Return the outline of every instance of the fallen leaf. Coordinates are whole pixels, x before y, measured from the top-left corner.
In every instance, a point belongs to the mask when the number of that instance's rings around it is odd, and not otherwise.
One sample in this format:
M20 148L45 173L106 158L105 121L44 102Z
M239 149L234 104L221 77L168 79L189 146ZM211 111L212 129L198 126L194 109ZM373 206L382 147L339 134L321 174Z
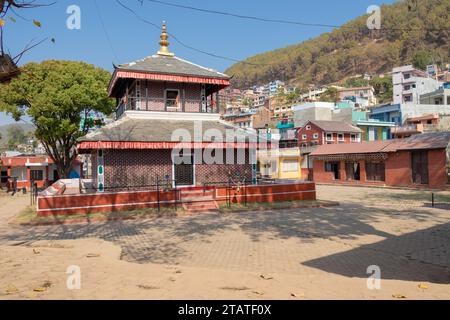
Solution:
M44 282L42 286L42 287L46 288L50 288L52 286L52 282L47 280L47 281Z
M227 290L238 291L248 290L251 289L245 286L235 287L230 287L226 286L228 287L221 287L219 288L223 290Z
M6 21L0 18L0 27L3 27L6 23Z
M100 254L90 253L89 252L86 256L87 258L98 257L100 256Z
M138 285L139 288L147 290L158 289L159 289L159 287L148 285L140 285L142 284Z
M14 24L16 21L16 19L12 17L9 17L10 21L12 21Z
M33 24L37 26L37 27L41 27L41 23L38 21L33 19Z
M291 293L291 296L294 297L304 297L305 296L304 293Z
M9 294L17 293L18 291L18 290L15 286L11 285L9 286L5 289L5 291L8 295Z
M36 287L38 288L34 288L33 291L38 292L43 292L47 290L46 288L40 287Z
M260 276L262 279L269 280L274 278L271 276L269 276L261 274Z
M262 295L265 293L261 291L255 291L257 290L253 291L252 292L258 295Z
M401 294L393 294L392 297L400 299L404 299L407 297L405 295Z
M33 253L36 254L40 254L40 251L36 249L33 249Z
M182 273L182 271L180 270L176 270L175 273Z
M428 285L423 283L421 283L417 286L421 289L428 289Z

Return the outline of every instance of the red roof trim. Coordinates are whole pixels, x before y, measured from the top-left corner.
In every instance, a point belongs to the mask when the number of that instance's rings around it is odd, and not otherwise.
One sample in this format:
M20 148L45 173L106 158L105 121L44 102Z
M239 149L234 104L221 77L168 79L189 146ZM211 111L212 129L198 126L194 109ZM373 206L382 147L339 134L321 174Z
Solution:
M256 147L258 143L245 143L209 142L136 142L114 141L84 141L79 143L77 147L79 150L100 149L172 149L177 147L180 148L243 148Z

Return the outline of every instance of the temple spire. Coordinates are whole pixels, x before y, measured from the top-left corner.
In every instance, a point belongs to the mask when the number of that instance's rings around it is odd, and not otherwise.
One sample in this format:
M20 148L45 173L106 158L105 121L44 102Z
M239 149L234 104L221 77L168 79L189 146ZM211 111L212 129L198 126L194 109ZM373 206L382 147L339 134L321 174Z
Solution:
M170 52L168 48L169 44L168 40L167 42L168 37L166 27L166 23L167 22L163 21L162 26L162 32L160 37L161 41L159 42L160 46L160 48L158 52L157 51L158 55L173 56L174 54Z

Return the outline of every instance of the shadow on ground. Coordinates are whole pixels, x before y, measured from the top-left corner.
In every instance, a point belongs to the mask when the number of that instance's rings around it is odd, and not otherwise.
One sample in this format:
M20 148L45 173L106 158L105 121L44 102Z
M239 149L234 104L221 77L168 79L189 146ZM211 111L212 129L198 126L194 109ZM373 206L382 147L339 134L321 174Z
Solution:
M427 281L437 283L450 284L450 222L399 236L392 236L382 241L367 245L363 245L351 250L304 262L303 265L329 272L349 277L368 278L366 271L369 265L376 265L380 267L382 279L389 279L413 281Z
M355 204L347 204L337 207L292 209L284 210L227 214L206 214L189 217L134 221L111 221L74 225L35 226L12 228L0 236L0 244L30 245L38 240L63 240L95 237L120 245L122 249L122 259L137 263L156 263L181 264L193 255L182 244L188 243L207 242L214 236L227 232L243 232L251 241L263 243L272 239L300 239L298 250L302 250L301 242L313 242L319 239L344 240L356 239L361 236L372 235L386 239L377 243L361 246L345 252L307 261L304 265L326 271L351 277L367 277L365 270L369 264L378 264L382 269L382 278L416 281L426 281L448 283L449 253L450 233L448 224L442 224L432 228L398 236L376 229L373 225L387 215L396 219L421 222L429 219L432 215L431 211L419 210L398 211L388 208L371 208ZM221 241L227 241L227 237L223 237Z

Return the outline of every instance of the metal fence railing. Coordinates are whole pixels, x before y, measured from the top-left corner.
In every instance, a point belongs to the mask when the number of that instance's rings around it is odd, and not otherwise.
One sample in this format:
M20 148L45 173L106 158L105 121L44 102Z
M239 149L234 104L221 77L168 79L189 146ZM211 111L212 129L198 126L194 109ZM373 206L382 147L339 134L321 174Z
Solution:
M116 185L102 188L102 192L108 192L131 191L155 191L157 199L156 200L156 206L159 213L161 209L162 200L161 197L162 194L172 193L174 201L173 202L176 212L182 202L181 195L181 189L178 188L175 180L155 176L151 183L147 184L131 185ZM80 182L80 193L87 193L87 191L92 191L97 192L101 189L92 186L87 189Z

